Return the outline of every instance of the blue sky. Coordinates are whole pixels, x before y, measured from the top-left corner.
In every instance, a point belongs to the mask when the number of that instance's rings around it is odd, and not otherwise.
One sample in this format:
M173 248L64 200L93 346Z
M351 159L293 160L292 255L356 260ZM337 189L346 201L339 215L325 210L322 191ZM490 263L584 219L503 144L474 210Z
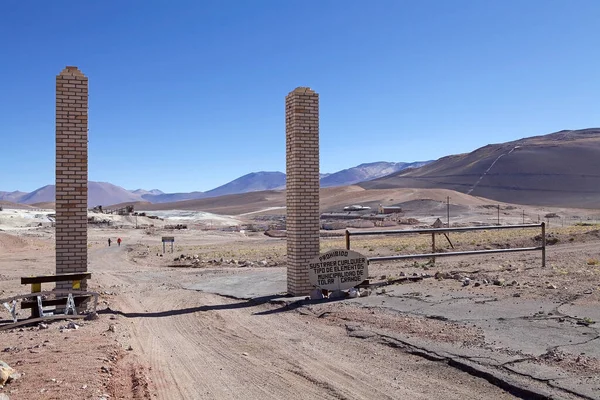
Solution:
M93 2L4 0L0 4L0 190L31 190L54 182L54 77L67 65L76 65L90 78L89 180L106 181L128 188L158 188L168 192L208 190L252 171L285 171L284 97L297 86L309 86L320 94L321 172L332 172L365 162L426 160L473 150L481 146L555 131L599 126L600 94L599 40L600 1L535 0L472 1L330 0L97 1Z

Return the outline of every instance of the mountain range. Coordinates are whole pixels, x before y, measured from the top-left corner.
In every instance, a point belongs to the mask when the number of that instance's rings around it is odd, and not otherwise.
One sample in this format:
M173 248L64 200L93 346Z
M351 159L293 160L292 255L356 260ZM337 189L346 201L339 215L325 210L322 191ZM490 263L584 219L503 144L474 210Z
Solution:
M266 172L262 171L247 174L221 186L205 192L196 191L187 193L165 193L158 189L147 190L143 189L128 190L107 182L99 182L89 181L88 186L88 206L102 205L106 206L114 204L133 202L166 203L215 197L227 195L269 190L285 190L286 176L283 172ZM358 166L329 174L321 174L321 183L322 187L344 186L378 178L390 174L410 168L417 168L432 161L410 163L400 162L378 162L362 164ZM29 193L20 191L8 192L0 191L0 201L9 201L15 203L32 204L54 202L55 194L55 185L46 185Z
M359 165L355 167L329 174L321 174L321 184L323 188L345 186L368 191L382 189L445 189L470 195L515 204L580 208L600 208L600 127L580 130L565 130L545 135L530 137L504 143L487 145L468 153L446 156L437 160L413 163L391 162L378 162ZM229 195L240 196L249 192L258 192L253 198L257 201L275 191L279 193L285 188L285 175L281 172L256 172L245 175L226 184L205 192L175 193L164 193L159 190L127 190L109 183L89 182L90 206L140 202L157 204L199 200ZM54 186L48 185L29 193L19 192L0 192L0 201L29 204L54 201ZM164 207L178 207L183 204L179 203Z
M576 208L600 208L600 127L580 130L565 130L546 135L531 137L505 143L487 145L469 153L444 157L417 169L405 170L380 178L358 184L364 189L431 188L448 189L468 194L511 203L530 205L571 207Z

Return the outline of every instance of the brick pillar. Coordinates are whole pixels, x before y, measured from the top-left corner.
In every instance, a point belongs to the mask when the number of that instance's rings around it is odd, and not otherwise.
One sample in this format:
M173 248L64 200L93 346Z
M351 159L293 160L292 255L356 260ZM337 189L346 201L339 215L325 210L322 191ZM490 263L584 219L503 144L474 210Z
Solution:
M287 241L287 281L288 293L296 296L308 294L312 288L309 279L309 261L319 254L319 118L319 95L309 88L299 87L287 95L286 100L286 199L287 215L286 219Z
M87 205L88 159L88 79L76 67L68 66L56 78L56 233L56 273L87 272ZM57 283L57 289L70 288L71 282ZM82 282L81 290L86 290L87 282Z

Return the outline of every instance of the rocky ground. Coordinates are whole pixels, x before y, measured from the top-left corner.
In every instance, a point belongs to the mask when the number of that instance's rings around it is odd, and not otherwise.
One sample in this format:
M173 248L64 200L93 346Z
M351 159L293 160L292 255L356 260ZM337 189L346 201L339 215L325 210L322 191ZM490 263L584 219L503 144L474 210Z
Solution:
M519 387L547 390L561 388L561 398L583 398L563 388L578 385L579 380L597 375L600 369L593 342L597 338L596 321L600 315L580 311L597 309L600 284L599 228L590 225L550 229L547 267L541 268L540 252L437 259L435 264L427 260L370 264L370 280L381 284L368 297L334 302L311 302L280 299L275 295L247 300L241 292L238 298L189 289L196 283L210 284L212 278L280 273L285 267L285 240L252 233L189 230L176 233L175 253L162 253L159 228L148 234L146 230L94 228L89 233L91 288L102 295L96 320L65 321L1 331L0 358L21 375L0 390L11 399L278 398L431 398L439 394L456 399L513 398L519 392L510 393L457 365L498 354L502 359L502 372L516 374ZM5 298L28 291L18 280L22 276L54 272L52 230L43 227L0 233L0 296ZM537 245L539 232L523 230L450 235L453 247L463 250ZM430 235L415 235L407 237L376 236L352 239L352 248L368 256L430 251ZM322 250L344 246L343 236L322 239ZM588 349L563 347L561 339L571 331L575 343L587 343ZM123 247L105 246L107 237L123 237ZM442 237L437 237L437 251L450 251L450 244ZM599 398L592 385L587 398ZM403 282L406 277L419 277L415 282Z

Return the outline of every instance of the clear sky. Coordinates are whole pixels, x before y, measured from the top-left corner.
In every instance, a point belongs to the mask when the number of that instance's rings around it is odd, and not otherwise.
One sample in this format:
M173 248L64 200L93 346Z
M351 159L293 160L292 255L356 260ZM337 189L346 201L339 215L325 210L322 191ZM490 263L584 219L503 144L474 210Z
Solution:
M470 151L485 145L561 130L600 126L600 1L588 0L470 0L308 0L48 1L1 0L0 4L0 189L29 191L54 182L54 127L55 77L67 65L76 65L90 78L89 180L106 181L128 188L157 188L169 192L211 189L247 173L257 171L285 171L284 97L297 86L309 86L320 94L321 172L331 172L372 161L417 161Z

